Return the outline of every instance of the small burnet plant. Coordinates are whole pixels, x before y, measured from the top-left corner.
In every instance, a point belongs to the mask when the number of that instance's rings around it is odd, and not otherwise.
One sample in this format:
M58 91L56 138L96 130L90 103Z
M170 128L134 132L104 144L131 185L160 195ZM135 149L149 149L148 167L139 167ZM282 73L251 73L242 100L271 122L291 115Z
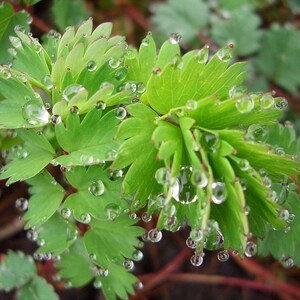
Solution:
M286 230L292 225L293 205L285 208L289 192L298 201L293 190L293 176L299 174L300 163L294 157L295 148L278 143L274 133L292 136L293 129L288 126L284 127L277 122L287 105L287 101L270 93L250 93L243 85L246 63L241 62L230 65L233 45L220 49L210 58L209 46L180 55L180 36L174 32L158 51L151 32L144 38L139 49L129 47L122 36L110 37L113 24L103 23L93 30L93 22L90 18L78 28L68 27L62 36L52 30L44 47L30 34L16 28L16 36L11 38L14 56L12 66L0 66L0 92L4 99L0 103L0 127L8 131L17 144L9 151L0 179L7 179L7 185L24 180L29 184L30 199L18 199L16 205L24 214L28 238L38 243L39 247L33 257L38 260L54 260L59 270L59 277L70 287L81 286L93 280L96 288L102 288L107 299L126 298L142 285L130 271L143 256L140 250L144 241L159 242L162 238L162 230L177 231L185 220L191 230L185 244L195 251L190 261L195 267L202 264L205 250L219 250L217 256L220 261L226 261L229 256L228 250L232 249L236 255L251 257L257 253L256 239L269 236L269 229ZM142 221L149 222L153 214L159 215L156 227L147 232L142 228L134 225L138 220L136 212L143 208ZM293 262L292 253L281 253L283 261ZM60 176L52 177L53 166L60 168Z

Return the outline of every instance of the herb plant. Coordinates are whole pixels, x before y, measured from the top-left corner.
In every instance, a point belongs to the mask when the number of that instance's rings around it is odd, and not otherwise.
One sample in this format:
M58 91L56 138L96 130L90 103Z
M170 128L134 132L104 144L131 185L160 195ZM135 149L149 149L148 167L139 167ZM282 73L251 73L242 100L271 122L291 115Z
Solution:
M103 23L93 30L93 23L91 18L78 28L68 27L62 36L54 31L49 32L47 43L43 45L22 27L15 28L15 35L10 37L13 58L12 65L0 65L0 126L12 146L6 156L0 179L7 179L7 186L21 180L29 184L30 199L18 199L16 204L24 213L28 237L40 246L33 256L37 260L54 260L59 270L59 276L67 286L77 287L93 281L96 288L102 288L107 299L126 298L142 285L130 271L134 265L133 261L141 261L143 241L160 242L164 230L178 231L185 221L191 230L186 245L195 250L190 262L195 266L201 266L206 250L218 250L218 260L228 260L230 250L242 257L250 257L256 254L258 247L263 254L271 253L285 265L300 264L300 257L297 251L299 228L299 200L295 191L300 164L295 155L297 146L293 128L277 123L287 105L286 100L271 93L249 93L244 84L246 62L230 64L234 46L230 44L213 54L208 46L180 55L180 35L174 32L158 51L151 32L142 40L139 50L129 47L122 36L111 36L112 23ZM10 290L16 287L20 289L19 299L28 299L28 292L36 293L47 284L34 273L34 266L23 254L9 253L1 265L0 289ZM140 215L144 222L149 221L154 213L159 216L156 227L147 232L136 224ZM27 275L21 280L13 270L19 267ZM56 299L53 289L47 285L48 298L37 299ZM279 246L274 249L274 240ZM18 267L13 266L20 259Z

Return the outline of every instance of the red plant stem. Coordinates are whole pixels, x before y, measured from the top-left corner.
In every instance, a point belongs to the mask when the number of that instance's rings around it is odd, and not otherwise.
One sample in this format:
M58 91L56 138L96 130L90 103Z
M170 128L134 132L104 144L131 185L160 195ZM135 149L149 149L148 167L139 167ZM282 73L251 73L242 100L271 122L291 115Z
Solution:
M40 30L45 33L49 32L52 29L51 26L44 22L43 20L32 14L31 15L31 16L33 20L32 24Z
M138 24L145 30L149 30L150 26L149 22L147 19L136 7L132 6L125 6L124 9L126 15L127 15Z
M244 269L248 272L261 277L265 279L266 280L270 281L279 288L279 289L284 291L284 292L297 297L300 299L300 289L283 281L267 270L261 266L252 259L242 259L238 257L232 256L231 256L235 261L237 263Z

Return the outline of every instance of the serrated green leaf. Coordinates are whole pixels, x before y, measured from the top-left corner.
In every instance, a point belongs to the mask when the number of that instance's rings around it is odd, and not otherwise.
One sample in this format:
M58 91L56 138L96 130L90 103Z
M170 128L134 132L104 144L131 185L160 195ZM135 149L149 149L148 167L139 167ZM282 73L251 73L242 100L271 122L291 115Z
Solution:
M267 226L267 235L263 240L259 240L259 253L264 256L270 254L276 259L292 258L295 265L300 265L300 257L299 253L300 241L299 237L300 223L300 211L299 209L300 205L299 196L293 191L289 191L287 200L283 205L289 212L289 213L294 215L293 220L290 224L287 224L288 230L284 229L278 230L273 230L272 226ZM273 246L276 245L276 247Z
M23 158L13 160L3 167L3 171L0 175L1 179L9 178L6 184L10 184L20 180L25 180L30 178L34 176L40 172L43 168L49 164L53 157L55 153L51 145L48 141L45 136L39 134L32 129L25 130L18 130L18 135L24 142L24 147L27 153L27 156Z
M34 226L38 226L47 221L55 212L63 199L65 192L64 190L47 171L43 171L43 172L26 181L31 186L28 192L32 195L29 200L29 209L22 218L27 221L25 228L29 228ZM48 195L46 199L44 195Z
M21 252L17 252L9 251L4 260L0 265L0 290L4 290L9 291L17 287L19 287L27 283L30 279L36 275L36 270L35 265L31 257L27 257Z
M255 65L259 72L269 79L270 81L274 81L279 85L291 92L295 92L297 87L300 85L300 78L298 72L300 67L300 63L298 58L300 54L300 31L288 26L283 27L278 25L273 25L264 35L261 48L257 58L255 61Z
M60 30L64 30L67 26L73 25L77 25L88 17L88 13L86 10L84 1L80 0L71 1L71 0L66 1L64 0L55 0L53 5L52 8L52 12L54 16L56 24L60 29Z
M141 236L144 231L141 227L132 226L136 221L131 219L127 216L121 216L112 221L108 220L104 221L94 219L93 218L89 224L90 228L84 235L84 242L87 249L88 253L94 253L96 256L96 261L101 267L108 268L108 261L116 261L123 262L125 258L132 258L136 247L138 247L139 243L138 236ZM123 235L125 231L127 235ZM95 243L96 239L98 243Z
M42 246L36 251L39 253L50 253L54 255L59 255L68 248L72 245L78 236L78 232L77 228L72 221L63 218L59 213L55 213L47 221L37 228L38 240Z
M14 30L15 26L19 25L23 26L26 31L30 30L27 21L29 16L26 12L22 12L14 13L13 7L5 1L0 4L0 46L1 44L0 51L0 64L7 64L11 57L9 53L8 54L8 49L12 47L11 42L10 44L9 36L14 36L15 34Z
M208 6L204 1L200 0L190 0L186 1L182 0L179 1L175 0L170 0L165 3L161 4L157 6L154 16L152 18L152 22L157 31L158 31L166 36L174 32L177 32L181 34L184 42L189 42L193 40L196 36L198 31L204 29L207 24L209 15L209 10Z
M87 114L81 122L78 115L70 114L65 125L61 123L55 126L56 137L60 146L69 154L60 156L52 162L67 166L86 165L97 164L102 161L109 159L109 152L116 150L119 143L113 139L115 135L119 121L115 116L115 112L111 111L102 116L101 111L96 108L94 108Z
M91 281L94 276L92 266L93 266L83 242L83 238L79 237L69 249L69 253L65 253L61 255L61 260L58 262L56 262L56 266L60 269L59 273L62 278L66 279L71 282L72 286L76 287L84 285L90 281Z
M125 200L120 200L121 184L119 181L113 181L109 179L108 171L99 166L92 166L87 169L84 167L78 167L74 168L66 174L66 176L69 182L77 191L69 196L64 203L63 207L70 209L76 219L80 222L82 214L89 214L96 218L107 219L108 217L105 210L107 205L113 203L117 205L121 211L129 207ZM96 196L89 191L91 184L100 180L104 185L104 191L102 195Z
M29 283L28 283L21 288L18 292L18 299L21 300L59 300L58 296L55 292L53 286L52 286L43 278L35 276Z
M222 19L218 17L213 17L211 21L212 23L212 27L211 36L216 42L219 46L223 47L231 43L235 44L234 45L234 54L241 56L247 56L257 51L260 47L260 41L262 34L261 30L258 28L260 24L260 18L250 10L246 8L235 9L230 15L230 18Z

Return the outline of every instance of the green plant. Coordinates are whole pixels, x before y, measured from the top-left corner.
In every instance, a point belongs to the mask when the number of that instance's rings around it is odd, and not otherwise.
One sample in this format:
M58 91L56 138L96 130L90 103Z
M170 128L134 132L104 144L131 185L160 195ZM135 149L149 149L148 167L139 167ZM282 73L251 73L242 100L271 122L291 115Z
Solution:
M104 22L94 30L91 18L78 28L68 27L62 36L52 30L44 47L22 28L16 28L14 37L9 38L14 48L12 66L2 65L0 69L0 126L6 138L4 145L13 145L7 155L0 179L7 179L6 185L25 180L30 186L31 199L17 199L17 206L26 211L23 217L29 238L38 243L39 247L33 256L37 260L55 259L61 277L68 286L81 286L93 280L96 288L101 287L107 299L126 298L142 285L131 272L133 261L142 260L142 241L160 242L162 230L177 231L185 220L191 229L186 245L195 251L190 262L196 267L202 264L205 249L219 250L218 259L225 262L230 248L241 256L253 256L257 250L256 238L260 241L261 252L270 253L287 265L300 264L296 235L299 231L299 209L294 180L299 173L300 164L295 158L297 144L293 129L278 124L277 120L287 105L287 101L270 93L249 93L242 84L245 77L245 63L230 64L233 48L231 44L219 50L209 60L209 47L191 51L181 57L179 44L180 36L174 32L158 51L150 33L143 39L139 50L129 47L122 36L110 36L113 25ZM156 213L159 217L156 227L147 232L136 225L140 209L144 210L142 220L146 222ZM275 252L270 247L270 241L285 234L284 229L294 246L289 248L283 243ZM30 284L39 278L31 274L24 282L9 286L9 289ZM9 268L2 264L3 274L9 279ZM6 265L10 266L10 257L17 254L10 254L5 259Z

